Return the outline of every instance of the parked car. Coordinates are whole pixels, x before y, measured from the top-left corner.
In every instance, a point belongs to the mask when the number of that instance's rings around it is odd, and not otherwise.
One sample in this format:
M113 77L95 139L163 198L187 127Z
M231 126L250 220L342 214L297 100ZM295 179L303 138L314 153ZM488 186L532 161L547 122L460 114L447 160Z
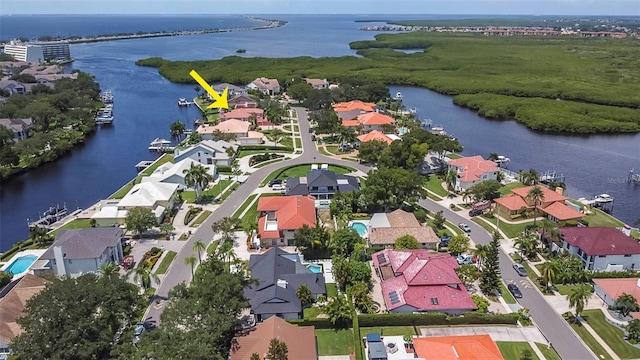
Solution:
M523 296L519 288L514 284L509 284L507 287L508 289L515 298L522 298Z
M138 322L136 325L135 329L134 327L134 336L140 336L145 329L144 323L143 322Z
M522 265L518 263L514 263L513 266L514 270L521 276L527 276L527 272L523 265Z
M472 217L477 216L482 214L483 210L479 209L473 209L469 211L469 216Z
M445 235L443 236L442 236L440 240L441 240L440 246L443 247L447 247L452 237L449 235Z
M461 223L457 226L460 226L458 227L464 231L464 232L469 233L471 232L471 229L468 224L464 223Z
M270 180L268 185L270 186L268 187L272 187L274 185L278 184L282 184L283 182L283 180L279 179L274 179Z
M468 264L472 264L473 262L473 256L469 254L460 254L456 259L459 265Z
M286 189L285 185L281 184L276 184L272 186L272 190L281 191L285 190Z

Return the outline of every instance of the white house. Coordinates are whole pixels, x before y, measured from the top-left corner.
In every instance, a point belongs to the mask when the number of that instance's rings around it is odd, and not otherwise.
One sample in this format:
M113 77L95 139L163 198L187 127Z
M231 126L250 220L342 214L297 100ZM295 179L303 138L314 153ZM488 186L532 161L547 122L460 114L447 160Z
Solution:
M125 232L122 229L115 227L103 228L63 229L58 231L56 238L53 244L40 258L40 260L49 260L49 267L55 275L75 278L85 273L96 272L102 265L107 262L121 263L123 258L123 251L121 243Z
M189 158L205 165L212 165L210 164L229 166L232 164L234 157L230 156L227 152L229 148L233 148L234 154L239 146L228 142L220 140L216 141L210 140L204 140L199 143L184 149L177 148L174 152L174 162L177 163L185 159Z
M150 182L155 182L171 184L178 184L178 190L193 190L193 188L188 187L185 182L185 170L187 170L194 164L204 166L207 170L207 174L208 174L215 178L216 174L216 165L202 165L190 158L188 158L176 163L165 163L159 167L149 176L142 177L141 183Z
M267 95L275 95L281 91L280 85L277 79L270 79L262 77L254 80L254 81L247 85L248 89L258 90Z
M467 190L472 186L487 180L497 180L499 169L495 162L486 160L481 156L477 155L478 156L466 157L450 160L447 163L450 169L454 169L457 174L455 189L459 191Z
M563 250L580 258L585 265L585 269L593 271L612 271L631 270L640 268L640 243L639 243L615 228L605 227L565 227L559 229L561 233L562 245Z
M329 87L329 82L325 79L305 78L306 83L312 86L314 90L315 89L317 90L324 89L328 89Z

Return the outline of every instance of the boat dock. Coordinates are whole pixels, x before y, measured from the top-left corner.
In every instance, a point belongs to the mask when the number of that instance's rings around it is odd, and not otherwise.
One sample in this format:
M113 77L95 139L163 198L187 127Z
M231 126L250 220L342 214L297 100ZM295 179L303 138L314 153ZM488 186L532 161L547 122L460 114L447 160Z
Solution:
M640 185L640 173L636 174L634 173L634 169L631 169L629 173L628 180L628 182L630 182L634 184L635 185Z
M155 162L153 161L142 161L135 165L137 171L140 172L144 170L150 166Z
M178 106L189 106L195 103L193 102L187 101L186 98L180 98L178 101Z
M565 177L563 174L559 174L554 170L552 171L547 171L539 175L539 181L544 184L548 184L553 182L560 183L565 183Z
M51 207L40 216L38 220L31 222L28 221L30 230L37 227L50 230L56 227L55 224L63 220L68 214L68 210L64 204L61 208L58 204L57 206Z
M173 149L174 148L170 146L171 142L171 141L159 138L155 138L150 144L148 148L151 151L157 151L164 152L169 151Z

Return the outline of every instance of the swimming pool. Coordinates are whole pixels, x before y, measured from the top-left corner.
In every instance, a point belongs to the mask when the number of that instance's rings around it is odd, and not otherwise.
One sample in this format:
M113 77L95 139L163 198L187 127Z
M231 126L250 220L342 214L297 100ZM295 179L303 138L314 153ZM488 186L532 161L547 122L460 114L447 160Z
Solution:
M404 127L400 127L402 128L398 128L398 131L399 135L405 135L408 131L408 129Z
M316 273L323 273L323 269L322 266L318 265L310 264L311 265L307 265L307 267L311 272Z
M3 270L5 272L11 271L14 276L22 273L26 271L39 257L35 255L25 255L19 257L11 262L10 265Z
M358 222L353 222L350 226L350 228L356 230L361 237L367 237L367 227L365 224Z

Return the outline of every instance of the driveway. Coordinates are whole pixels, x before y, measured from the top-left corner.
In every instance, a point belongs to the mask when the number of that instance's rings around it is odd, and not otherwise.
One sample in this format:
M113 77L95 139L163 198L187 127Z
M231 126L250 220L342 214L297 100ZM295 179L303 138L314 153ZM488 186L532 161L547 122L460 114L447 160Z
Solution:
M546 338L542 335L538 329L532 326L527 327L505 326L491 326L483 327L436 327L420 328L421 334L428 337L437 336L473 335L478 335L487 334L491 337L493 341L530 342L535 342L547 344Z

